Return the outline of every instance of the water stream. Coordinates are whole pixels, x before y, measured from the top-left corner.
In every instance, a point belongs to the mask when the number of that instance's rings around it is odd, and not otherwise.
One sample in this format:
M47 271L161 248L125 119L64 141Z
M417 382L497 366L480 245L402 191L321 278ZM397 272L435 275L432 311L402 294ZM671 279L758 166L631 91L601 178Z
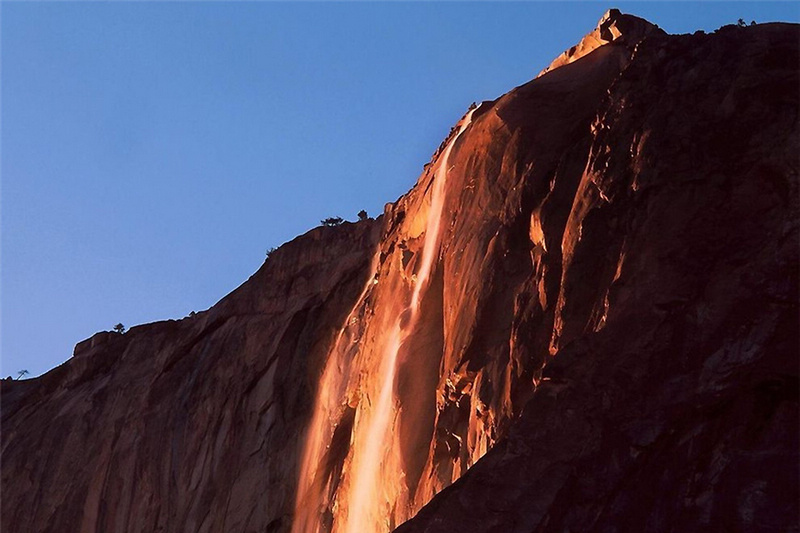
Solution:
M398 356L404 343L413 333L419 319L422 296L428 285L435 262L438 258L441 223L450 153L458 138L469 125L474 110L470 110L462 120L458 131L448 143L439 159L435 173L425 228L424 243L413 286L410 302L385 323L390 326L378 334L378 340L372 350L379 355L378 371L366 376L362 369L351 366L354 337L360 337L359 312L378 277L370 278L339 333L330 354L319 386L315 408L302 460L293 533L316 533L330 529L335 533L386 533L392 526L392 515L397 506L406 504L407 496L403 481L403 467L394 430L399 409L395 396ZM341 481L333 490L322 468L336 424L340 417L350 381L360 379L361 398L357 406L348 455ZM332 523L322 527L325 510L332 509ZM373 273L377 267L377 255L372 265Z

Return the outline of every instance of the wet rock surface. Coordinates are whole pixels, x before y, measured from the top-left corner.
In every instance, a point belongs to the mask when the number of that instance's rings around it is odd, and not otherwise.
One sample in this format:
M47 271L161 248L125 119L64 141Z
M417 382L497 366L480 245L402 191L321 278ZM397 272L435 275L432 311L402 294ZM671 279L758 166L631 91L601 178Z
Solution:
M209 310L185 319L136 327L124 334L100 334L79 344L72 360L36 380L2 382L2 515L4 531L289 531L298 515L307 531L344 531L357 446L378 402L392 328L400 333L392 379L391 436L380 466L385 492L376 505L387 531L414 516L397 531L797 531L798 507L798 159L798 27L771 24L671 37L645 21L611 11L573 52L568 51L538 78L469 113L435 154L414 188L373 221L318 228L278 249L252 278ZM310 476L301 466L313 425L325 430ZM297 500L298 485L314 493Z

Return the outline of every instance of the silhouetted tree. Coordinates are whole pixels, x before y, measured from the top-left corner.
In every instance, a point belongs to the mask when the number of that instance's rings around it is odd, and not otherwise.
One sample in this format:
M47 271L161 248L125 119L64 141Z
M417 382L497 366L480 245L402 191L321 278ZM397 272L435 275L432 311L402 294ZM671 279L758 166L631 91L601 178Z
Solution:
M18 378L16 379L22 379L24 376L29 374L29 371L25 369L18 371Z
M737 22L737 26L742 27L746 27L747 25L745 21L741 18L739 18Z
M362 208L362 210L358 212L357 216L358 216L359 221L367 220L369 217L368 218L368 213L364 210Z
M125 333L125 327L122 323L118 323L113 327L113 331L120 334Z
M322 225L331 227L340 225L345 221L340 217L329 217L322 220L321 221Z

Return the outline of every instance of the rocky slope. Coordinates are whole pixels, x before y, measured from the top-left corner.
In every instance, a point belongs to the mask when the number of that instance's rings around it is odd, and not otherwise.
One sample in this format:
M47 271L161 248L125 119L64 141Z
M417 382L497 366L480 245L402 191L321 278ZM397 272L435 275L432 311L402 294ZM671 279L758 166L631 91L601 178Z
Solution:
M140 326L122 335L105 333L78 345L71 361L35 380L2 383L2 531L243 531L388 531L414 516L398 531L793 531L798 521L798 88L798 27L782 24L724 28L713 34L670 36L641 19L611 11L586 38L531 82L468 111L436 153L414 188L375 220L313 230L278 249L250 280L209 310L187 319Z
M2 383L2 526L7 532L260 531L284 531L294 503L298 450L313 400L316 377L327 347L365 276L371 247L377 242L379 224L368 222L333 228L321 227L278 249L252 278L212 308L191 318L136 327L124 334L96 335L95 346L79 344L73 359L36 380Z

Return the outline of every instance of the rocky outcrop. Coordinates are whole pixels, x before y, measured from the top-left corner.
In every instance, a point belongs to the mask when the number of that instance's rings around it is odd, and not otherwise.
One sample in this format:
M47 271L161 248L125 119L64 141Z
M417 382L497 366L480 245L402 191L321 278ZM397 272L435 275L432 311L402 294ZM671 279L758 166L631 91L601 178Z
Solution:
M539 77L555 69L573 62L589 54L602 46L612 43L634 45L653 33L663 35L665 33L655 25L643 19L627 14L623 14L617 9L611 9L600 19L596 28L581 39L579 43L562 53L547 67L539 73Z
M798 28L784 23L722 29L712 35L669 36L648 22L611 10L584 40L529 83L466 112L412 188L377 220L316 229L276 250L252 278L209 310L188 318L136 327L124 334L99 335L78 345L74 359L36 380L2 383L3 528L12 531L387 531L414 517L397 531L788 531L798 518L798 86Z
M798 263L798 29L783 24L723 29L713 35L675 36L654 35L640 42L632 58L610 86L584 139L588 142L571 172L552 172L541 200L531 200L533 256L540 257L545 283L528 332L551 335L549 360L532 397L506 437L451 487L440 494L397 533L469 531L474 532L638 531L647 532L726 531L796 531L798 527ZM579 61L539 78L521 89L532 93L543 90L550 76L567 77L571 65L577 74L585 66ZM519 129L541 127L530 117ZM554 202L559 187L570 192ZM548 287L547 269L557 273ZM537 295L533 287L519 294Z

